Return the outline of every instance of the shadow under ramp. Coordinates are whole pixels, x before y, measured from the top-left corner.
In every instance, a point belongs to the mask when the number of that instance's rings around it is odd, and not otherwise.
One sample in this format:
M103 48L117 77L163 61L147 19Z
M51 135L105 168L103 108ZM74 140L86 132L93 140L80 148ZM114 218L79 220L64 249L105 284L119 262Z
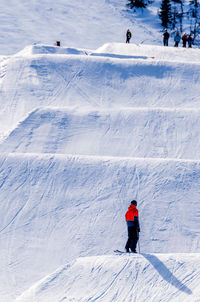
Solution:
M154 255L150 254L146 254L142 253L142 257L143 255L151 264L157 271L163 279L179 290L189 295L193 294L192 293L192 291L185 285L179 280L178 280L172 272L167 268L163 262Z
M120 59L142 59L144 60L149 58L147 56L129 55L124 55L109 53L91 53L90 57L91 56L98 56L102 57L100 56L106 57ZM152 56L151 58L153 58Z

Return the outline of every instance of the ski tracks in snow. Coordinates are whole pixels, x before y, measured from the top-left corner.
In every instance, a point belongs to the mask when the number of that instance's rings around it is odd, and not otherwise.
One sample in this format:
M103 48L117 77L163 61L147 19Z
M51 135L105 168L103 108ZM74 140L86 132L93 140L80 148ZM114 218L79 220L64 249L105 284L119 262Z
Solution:
M101 294L96 297L93 297L89 299L88 298L88 302L91 302L102 301L103 297L104 299L105 297L109 291L121 274L127 267L130 261L129 259L128 259L120 270L116 275L109 285L105 288ZM113 302L118 301L112 299ZM116 296L115 299L117 298Z

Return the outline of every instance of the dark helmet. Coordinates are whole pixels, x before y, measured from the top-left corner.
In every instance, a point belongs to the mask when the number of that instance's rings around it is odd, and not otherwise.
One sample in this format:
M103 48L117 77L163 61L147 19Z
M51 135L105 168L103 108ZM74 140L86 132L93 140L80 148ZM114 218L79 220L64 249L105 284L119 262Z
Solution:
M137 201L136 200L132 200L131 203L132 205L137 206Z

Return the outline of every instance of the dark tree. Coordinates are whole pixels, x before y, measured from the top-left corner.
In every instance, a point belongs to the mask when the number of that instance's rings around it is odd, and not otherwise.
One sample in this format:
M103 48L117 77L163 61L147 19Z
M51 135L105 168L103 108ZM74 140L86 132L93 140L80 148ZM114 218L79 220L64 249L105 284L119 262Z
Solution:
M198 35L199 37L200 33L200 4L198 0L191 0L189 4L190 8L189 11L190 27L190 31L193 36L193 42L194 42Z
M170 0L162 0L161 6L159 14L160 20L161 18L161 23L163 27L168 28L169 26L172 22L172 18L171 5Z
M197 0L191 0L189 4L190 6L190 11L192 15L192 18L196 18L198 14L198 12L199 4Z
M180 32L183 32L183 23L184 13L185 15L184 10L184 0L172 0L174 4L175 6L176 4L176 15L172 17L174 18L172 19L176 19L176 23L179 23L180 27ZM173 16L173 13L172 14Z
M149 3L144 0L128 0L127 7L131 9L138 8L145 8L147 5Z
M177 27L178 19L177 21L178 17L178 12L176 6L173 6L172 11L172 21L171 25L172 29L178 28Z

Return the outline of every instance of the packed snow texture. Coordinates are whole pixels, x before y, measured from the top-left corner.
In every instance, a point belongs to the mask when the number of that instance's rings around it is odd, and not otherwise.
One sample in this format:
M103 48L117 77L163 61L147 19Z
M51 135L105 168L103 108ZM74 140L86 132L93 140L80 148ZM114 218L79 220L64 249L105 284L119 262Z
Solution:
M146 301L151 302L160 301L187 302L192 301L199 302L199 293L198 286L200 279L199 274L195 273L200 270L199 259L200 255L194 254L171 254L167 255L159 254L144 254L142 255L130 255L122 257L116 256L104 256L80 258L70 264L59 269L39 282L17 299L17 302L35 301L39 302L70 301L108 301L112 302L119 301L129 302L138 301ZM49 288L51 285L51 296L49 296ZM137 297L134 295L137 291Z
M200 160L200 142L196 139L199 133L200 126L200 122L199 118L200 110L190 109L181 109L149 108L122 108L120 111L116 109L96 109L90 110L63 108L56 109L46 107L45 109L38 109L34 111L14 129L0 146L0 152L37 153L76 154L102 156L136 157L169 158L178 158L196 160Z
M1 238L0 261L0 297L2 302L21 301L31 302L84 301L150 302L171 301L199 302L200 212L199 200L200 194L199 122L200 66L198 49L188 50L110 43L95 50L69 47L61 48L45 45L30 46L13 56L0 58L0 99L1 103L0 122L1 139L0 150L0 234ZM123 249L127 238L124 215L132 198L137 198L141 224L140 245L141 255L114 255L113 249ZM189 51L194 55L188 56Z

